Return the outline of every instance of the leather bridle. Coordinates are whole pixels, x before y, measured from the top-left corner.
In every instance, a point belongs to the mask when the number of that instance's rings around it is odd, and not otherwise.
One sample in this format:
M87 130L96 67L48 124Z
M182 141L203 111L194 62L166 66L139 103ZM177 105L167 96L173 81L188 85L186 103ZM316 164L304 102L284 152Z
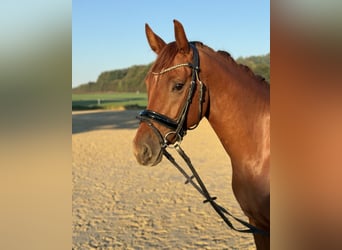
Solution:
M187 130L195 129L198 125L202 117L203 88L203 84L199 77L199 58L198 51L194 43L190 42L189 44L192 49L193 53L193 59L192 63L184 63L175 65L165 69L158 73L152 72L152 74L159 75L163 74L180 67L190 67L192 70L192 78L189 89L187 98L176 120L170 118L166 116L155 111L149 110L145 110L141 111L137 117L141 122L146 122L152 127L152 120L172 130L163 136L159 130L158 136L162 136L162 147L166 147L180 142L185 135ZM193 98L197 83L199 83L200 88L199 101L199 105L198 120L196 124L190 128L186 128L184 124L186 119L189 108ZM169 140L170 137L174 140Z

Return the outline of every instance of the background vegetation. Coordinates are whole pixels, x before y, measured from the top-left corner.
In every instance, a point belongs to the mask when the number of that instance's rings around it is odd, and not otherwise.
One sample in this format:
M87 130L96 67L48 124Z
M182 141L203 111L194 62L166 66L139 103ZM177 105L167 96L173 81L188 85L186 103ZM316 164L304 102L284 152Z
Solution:
M148 71L152 64L146 65L136 65L128 68L109 71L104 72L100 74L96 82L89 82L81 85L72 89L72 94L96 93L117 92L146 92L144 81L144 79ZM236 60L237 62L248 66L257 74L263 76L269 83L270 77L270 54L261 56L241 57Z
M134 92L126 93L118 93L108 92L106 93L100 93L78 94L72 94L72 110L79 110L102 109L117 109L121 108L128 109L144 109L147 104L147 93L138 93Z
M265 78L268 83L270 83L270 53L267 54L262 56L258 56L242 57L237 58L237 60L236 60L238 63L246 65L251 68L252 71L256 74L261 76Z

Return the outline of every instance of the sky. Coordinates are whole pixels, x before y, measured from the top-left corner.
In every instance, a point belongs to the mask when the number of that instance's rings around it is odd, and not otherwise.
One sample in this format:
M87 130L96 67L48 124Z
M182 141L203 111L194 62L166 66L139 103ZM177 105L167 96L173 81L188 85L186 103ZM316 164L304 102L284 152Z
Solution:
M270 1L262 0L258 1L252 0L214 0L210 1L198 0L146 1L130 0L72 0L72 87L92 81L96 81L100 73L111 70L125 68L135 65L148 64L155 60L156 56L147 43L145 32L145 23L148 23L152 30L168 43L174 41L174 34L173 19L176 19L182 23L189 41L200 41L207 45L215 50L224 50L230 53L234 58L266 54L270 52Z

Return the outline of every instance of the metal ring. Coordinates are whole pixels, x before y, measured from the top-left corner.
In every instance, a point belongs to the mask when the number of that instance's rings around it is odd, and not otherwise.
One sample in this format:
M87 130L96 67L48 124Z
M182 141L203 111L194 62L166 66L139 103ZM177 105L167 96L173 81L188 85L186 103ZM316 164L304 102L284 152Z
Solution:
M179 145L182 139L181 135L175 132L176 131L171 131L167 133L166 133L164 137L164 141L165 145L166 145L171 148L174 148ZM176 141L173 143L172 143L166 138L171 135L176 135L177 137Z

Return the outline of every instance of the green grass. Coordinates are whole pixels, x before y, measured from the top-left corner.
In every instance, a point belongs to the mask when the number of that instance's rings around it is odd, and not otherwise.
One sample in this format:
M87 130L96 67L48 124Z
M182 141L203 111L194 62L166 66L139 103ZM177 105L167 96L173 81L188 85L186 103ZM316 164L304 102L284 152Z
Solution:
M92 94L72 94L72 110L78 110L101 109L117 109L121 108L130 109L144 109L147 104L147 93L94 93Z

